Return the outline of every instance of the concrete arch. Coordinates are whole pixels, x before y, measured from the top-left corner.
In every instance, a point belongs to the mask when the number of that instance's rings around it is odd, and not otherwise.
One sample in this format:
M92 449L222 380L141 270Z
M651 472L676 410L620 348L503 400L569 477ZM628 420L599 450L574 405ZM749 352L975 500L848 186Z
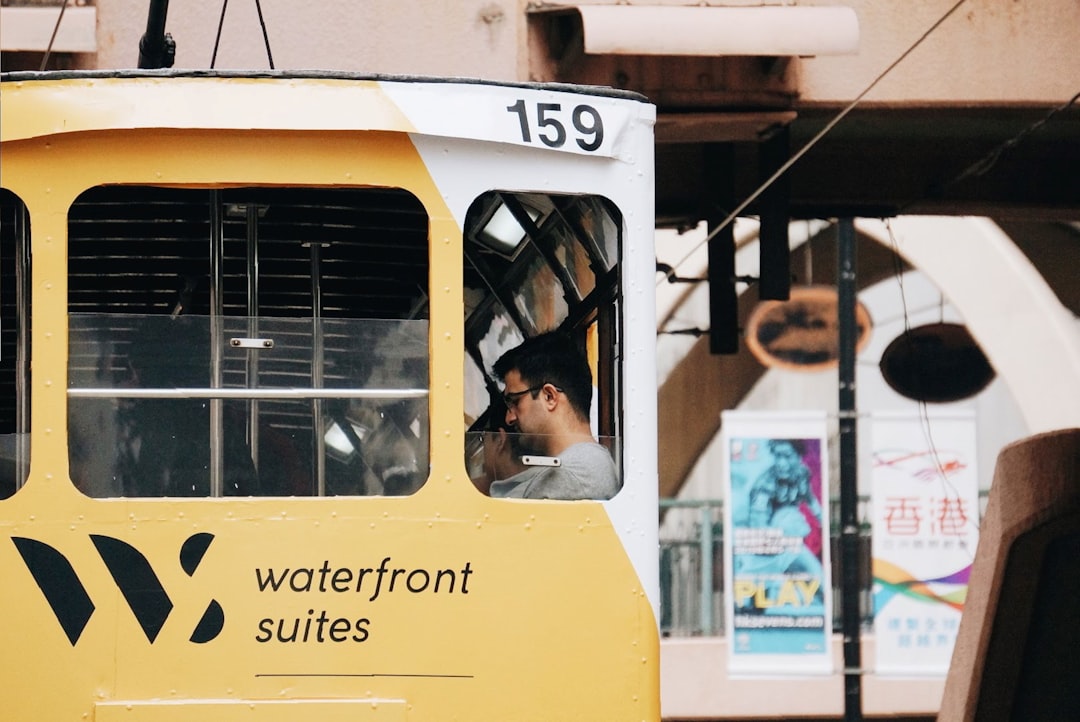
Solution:
M857 231L888 246L895 238L895 249L902 257L933 280L963 317L966 325L1013 396L1032 434L1080 425L1080 328L1070 312L1064 307L1040 273L999 226L988 218L907 216L890 220L888 226L880 220L861 219L856 222Z
M855 223L859 234L857 279L861 290L895 274L897 257L924 272L950 300L1013 395L1030 431L1035 432L1080 425L1080 331L1071 312L1063 306L1043 277L1005 232L990 219L967 217L902 217L889 220L860 219ZM675 496L696 462L720 428L720 411L736 407L766 370L746 350L732 356L710 356L707 338L700 338L673 369L658 390L660 433L660 496ZM806 252L812 253L820 283L835 282L836 227L830 227L792 251L792 269L801 269ZM753 288L740 296L740 322L744 322L758 300Z

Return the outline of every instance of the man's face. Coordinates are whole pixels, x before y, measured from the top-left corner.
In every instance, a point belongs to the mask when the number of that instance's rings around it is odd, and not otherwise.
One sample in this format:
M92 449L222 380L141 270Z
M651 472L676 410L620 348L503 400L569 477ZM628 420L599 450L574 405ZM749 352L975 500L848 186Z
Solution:
M529 386L523 380L517 370L510 370L504 378L504 396L507 405L506 422L514 427L521 435L520 439L524 446L529 447L536 453L542 453L537 436L543 434L546 421L546 408L544 404L541 391L529 391Z

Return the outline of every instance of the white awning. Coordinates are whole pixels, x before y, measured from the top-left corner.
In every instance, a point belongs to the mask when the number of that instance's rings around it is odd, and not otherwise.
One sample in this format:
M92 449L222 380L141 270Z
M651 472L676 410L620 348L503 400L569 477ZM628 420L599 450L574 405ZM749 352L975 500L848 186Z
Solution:
M858 20L853 8L832 6L713 6L581 5L534 5L529 12L578 12L582 21L584 50L586 54L693 56L808 56L853 54L858 51L859 35Z
M92 6L67 6L58 27L57 23L60 13L60 3L53 6L5 6L0 9L0 51L20 51L43 52L51 46L52 52L96 52L96 8Z

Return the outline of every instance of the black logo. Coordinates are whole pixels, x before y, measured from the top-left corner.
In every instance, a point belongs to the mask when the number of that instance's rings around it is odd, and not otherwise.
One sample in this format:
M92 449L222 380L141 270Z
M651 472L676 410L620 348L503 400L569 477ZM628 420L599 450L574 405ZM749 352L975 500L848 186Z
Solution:
M114 581L149 641L153 643L173 608L172 602L146 557L132 545L110 536L90 534L90 538L110 573ZM77 642L95 610L92 600L68 559L55 548L38 540L22 537L11 537L35 581L45 597L73 647ZM193 575L215 536L207 532L191 535L182 545L179 556L180 565L189 576ZM217 637L224 625L224 613L220 604L212 599L190 637L192 643L206 643Z

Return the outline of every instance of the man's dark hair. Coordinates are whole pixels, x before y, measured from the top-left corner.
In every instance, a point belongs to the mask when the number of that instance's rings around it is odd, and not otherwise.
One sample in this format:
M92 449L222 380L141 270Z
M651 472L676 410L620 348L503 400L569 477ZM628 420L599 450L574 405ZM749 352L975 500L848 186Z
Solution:
M589 420L592 397L592 375L584 349L568 336L560 332L547 332L527 339L521 344L503 354L495 363L493 369L500 380L505 380L506 374L515 369L529 387L550 383L562 390L579 417L583 420Z

